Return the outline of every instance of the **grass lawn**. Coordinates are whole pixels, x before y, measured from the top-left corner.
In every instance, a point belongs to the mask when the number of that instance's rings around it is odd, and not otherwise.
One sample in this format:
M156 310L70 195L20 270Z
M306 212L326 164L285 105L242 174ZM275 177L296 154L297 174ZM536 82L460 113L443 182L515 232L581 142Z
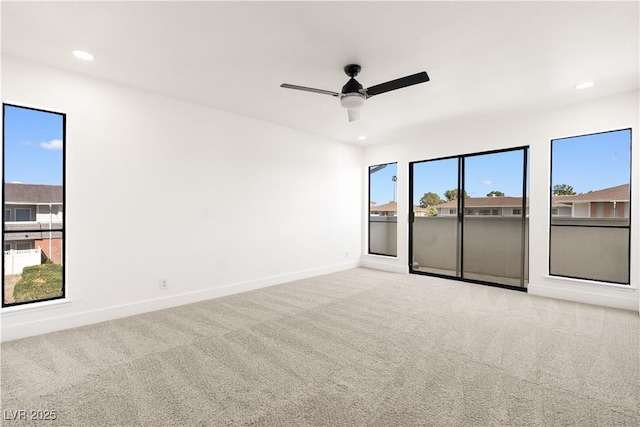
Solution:
M39 300L62 296L62 266L57 264L43 264L23 268L22 279L14 286L14 298L16 303L21 302Z

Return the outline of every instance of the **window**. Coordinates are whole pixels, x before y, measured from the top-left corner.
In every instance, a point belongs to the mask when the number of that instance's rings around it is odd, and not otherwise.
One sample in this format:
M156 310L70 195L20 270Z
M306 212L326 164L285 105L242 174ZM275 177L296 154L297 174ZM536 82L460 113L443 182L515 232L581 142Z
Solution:
M516 208L512 209L512 215L521 215L522 210L519 208Z
M549 271L550 275L621 284L630 284L630 221L631 129L620 130L551 140L551 173L550 206L557 206L550 209L550 248Z
M397 256L397 163L369 166L369 254L392 256Z
M22 221L24 222L31 221L31 209L27 208L16 208L15 211L15 221Z
M3 181L2 202L4 207L3 240L4 253L2 299L3 307L61 298L65 297L64 276L64 196L65 122L66 118L64 114L11 105L3 103Z

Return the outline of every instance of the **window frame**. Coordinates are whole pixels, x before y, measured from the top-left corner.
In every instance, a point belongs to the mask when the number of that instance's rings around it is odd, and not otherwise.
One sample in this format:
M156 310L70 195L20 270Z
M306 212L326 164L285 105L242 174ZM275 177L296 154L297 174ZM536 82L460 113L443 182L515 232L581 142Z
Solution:
M631 197L632 193L633 161L633 131L631 127L598 132L555 138L550 140L550 163L549 186L549 199L548 219L549 223L547 245L548 243L548 256L547 271L549 276L555 278L564 278L576 280L585 280L591 282L599 283L604 285L631 286L631 246L632 232L631 228L632 212L632 202ZM579 276L575 276L553 273L551 268L552 260L552 228L561 226L580 228L603 228L606 226L592 225L554 225L552 222L554 216L561 216L559 208L553 208L553 143L556 141L578 138L617 132L629 131L629 199L628 203L629 217L628 225L618 226L611 226L607 228L628 229L627 250L627 282L622 282L612 281ZM589 217L591 217L591 203L589 203ZM572 215L575 208L575 203L572 207ZM555 209L556 214L552 213Z
M3 180L2 203L4 208L6 203L4 187L7 182L5 177L6 169L5 137L7 121L6 116L7 108L18 108L56 115L60 116L62 131L61 135L62 141L61 182L62 192L60 228L55 231L61 234L61 291L60 295L52 297L20 302L6 303L5 298L4 275L5 271L4 260L1 267L3 280L1 294L1 309L5 308L35 304L49 301L67 299L66 266L66 170L67 115L63 112L29 106L2 102L2 115L3 119L2 128L2 157L3 169L2 176ZM8 243L5 239L5 233L15 233L17 230L7 230L5 224L8 222L5 217L9 209L3 209L2 215L3 231L3 247L8 244L12 249L17 248L17 244ZM39 233L44 231L33 226L33 228L21 229L20 233ZM37 217L31 217L31 208L27 208L30 210L30 220L20 222L37 222ZM14 208L13 217L15 223L16 215L15 211L19 208ZM35 243L30 241L31 249L35 249Z
M371 170L378 167L395 165L396 169L396 177L398 172L398 162L389 162L374 165L370 165L367 169L368 177L368 194L367 227L367 254L370 255L382 256L394 258L397 258L397 246L396 249L396 254L388 254L376 252L372 252L371 247L371 220L372 216L379 218L386 218L391 215L385 215L381 213L377 215L372 215L371 192L371 177L372 173ZM396 201L397 207L399 204L396 196ZM397 230L396 232L396 247L397 245ZM396 219L395 223L397 224L397 210L396 213ZM394 222L392 221L386 221L389 222Z

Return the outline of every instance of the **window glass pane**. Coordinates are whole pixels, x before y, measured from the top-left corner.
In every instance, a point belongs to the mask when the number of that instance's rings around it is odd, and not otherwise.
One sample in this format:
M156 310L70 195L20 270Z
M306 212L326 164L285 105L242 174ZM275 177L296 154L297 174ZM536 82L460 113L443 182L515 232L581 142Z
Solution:
M458 158L450 158L420 162L412 164L412 195L414 208L414 216L412 224L412 271L422 272L456 277L460 276L458 252L459 230L457 215L458 197Z
M527 246L528 218L508 213L521 212L526 196L523 192L523 186L526 182L525 157L526 149L514 150L467 156L464 160L465 207L473 212L464 216L463 267L463 278L501 284L511 286L525 286L528 280Z
M20 243L16 243L16 250L28 250L32 249L33 245L31 242L18 242Z
M552 140L552 172L550 198L551 211L550 250L550 274L569 277L625 284L629 284L630 189L631 129Z
M15 217L16 215L15 221L30 221L31 219L31 210L29 209L21 209L19 208L15 210Z
M3 228L3 241L4 251L2 301L3 306L28 303L64 297L64 275L63 270L64 258L64 222L62 205L64 201L64 131L65 116L61 114L4 104L3 109L3 191L2 196L5 213Z
M388 164L378 165L369 167L369 253L378 255L397 256L397 163L390 163Z

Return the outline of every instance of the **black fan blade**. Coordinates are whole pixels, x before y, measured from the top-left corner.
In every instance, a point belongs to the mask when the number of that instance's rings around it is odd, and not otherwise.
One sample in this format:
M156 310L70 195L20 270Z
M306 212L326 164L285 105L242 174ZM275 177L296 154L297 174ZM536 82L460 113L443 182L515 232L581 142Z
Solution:
M299 90L328 95L339 97L339 93L320 89L306 87L294 85L284 83L280 85L280 87Z
M425 71L419 73L394 80L390 81L367 88L366 92L369 97L409 86L421 83L428 82L429 78Z

